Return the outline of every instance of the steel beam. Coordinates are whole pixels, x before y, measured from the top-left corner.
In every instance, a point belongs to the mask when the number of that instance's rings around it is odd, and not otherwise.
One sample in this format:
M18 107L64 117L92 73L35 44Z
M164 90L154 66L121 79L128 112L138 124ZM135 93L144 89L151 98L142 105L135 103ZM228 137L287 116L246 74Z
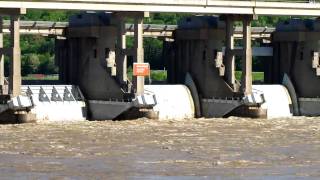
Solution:
M24 8L4 8L0 7L0 15L8 15L12 16L15 15L26 14L26 9Z
M255 57L272 57L273 55L273 48L271 47L252 47L252 56ZM236 56L242 56L243 54L243 47L234 47L234 49L232 53ZM226 55L226 47L222 47L223 55Z
M38 34L46 36L48 35L63 36L66 28L70 26L68 22L63 22L41 21L20 21L20 34ZM178 26L176 25L171 25L149 24L144 24L144 37L171 37L174 30L176 30ZM263 38L268 39L271 37L271 33L275 31L275 28L271 27L252 27L252 39ZM134 24L125 24L126 32L126 36L134 36ZM242 27L234 27L234 39L242 39L243 35L242 34ZM10 33L9 27L11 22L4 20L3 25L3 33Z

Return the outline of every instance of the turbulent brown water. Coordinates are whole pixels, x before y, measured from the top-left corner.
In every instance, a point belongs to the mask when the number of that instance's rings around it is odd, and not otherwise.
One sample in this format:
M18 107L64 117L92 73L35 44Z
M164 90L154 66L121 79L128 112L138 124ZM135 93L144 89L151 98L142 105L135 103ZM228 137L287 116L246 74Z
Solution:
M81 122L73 123L47 123L12 125L0 125L0 179L45 179L49 178L56 179L320 179L320 118L304 118L261 120L232 118L230 119L199 119L162 121L142 119L130 121Z

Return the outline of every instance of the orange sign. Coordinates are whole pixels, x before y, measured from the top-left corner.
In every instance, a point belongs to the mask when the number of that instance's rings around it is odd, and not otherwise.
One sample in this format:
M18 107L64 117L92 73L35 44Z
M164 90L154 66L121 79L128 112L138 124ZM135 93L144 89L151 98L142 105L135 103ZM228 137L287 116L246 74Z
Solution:
M149 76L150 74L150 67L149 63L134 63L133 66L133 76Z

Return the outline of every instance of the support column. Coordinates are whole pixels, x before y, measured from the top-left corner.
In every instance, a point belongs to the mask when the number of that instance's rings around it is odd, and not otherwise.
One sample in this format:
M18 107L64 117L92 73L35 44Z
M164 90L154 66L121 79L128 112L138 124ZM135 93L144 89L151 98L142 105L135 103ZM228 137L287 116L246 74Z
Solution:
M251 37L251 23L252 17L248 16L244 16L243 19L243 48L242 67L242 74L241 85L241 89L244 94L244 95L248 95L252 93L252 56Z
M229 85L234 88L235 88L235 57L233 52L234 48L234 21L232 16L227 16L226 19L226 57L225 61L226 73L226 80Z
M126 33L125 22L123 17L119 17L119 24L118 28L117 47L117 56L116 63L117 77L120 83L122 84L126 84L127 82L127 56L124 50L126 50Z
M134 61L138 63L142 63L144 62L144 58L143 39L143 16L140 16L135 18L134 29L135 29L134 32L135 45L134 49L135 53ZM136 91L137 95L142 95L144 92L144 77L140 76L134 78L136 78Z
M3 89L5 76L4 73L4 55L2 52L0 55L0 84L1 90ZM3 19L1 15L0 16L0 48L1 50L4 46L3 45Z
M9 87L9 93L14 97L20 95L21 87L21 60L20 41L20 23L19 16L17 15L12 15L11 18L11 25L10 29L11 39L11 45L10 64L10 68Z

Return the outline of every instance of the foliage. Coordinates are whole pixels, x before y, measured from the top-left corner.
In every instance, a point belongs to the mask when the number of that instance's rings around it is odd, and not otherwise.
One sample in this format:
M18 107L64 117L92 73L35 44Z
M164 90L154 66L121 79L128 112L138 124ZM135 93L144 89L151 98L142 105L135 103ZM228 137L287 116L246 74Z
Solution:
M159 70L157 71L152 71L151 74L151 79L154 81L163 81L167 79L167 71L163 71Z
M26 75L21 78L24 80L38 80L53 81L58 81L59 79L59 78L58 74L45 75L39 74L29 74L31 75Z
M76 11L66 11L58 10L54 11L40 10L28 10L28 13L20 18L23 20L29 20L46 21L68 21L68 18L72 15L78 12Z
M58 71L54 64L54 39L40 36L23 35L21 38L22 62L22 71L23 75L40 73L47 74L56 74ZM151 63L152 69L164 69L162 59L162 42L163 41L151 38L146 38L144 42L145 52L145 60ZM79 12L75 11L58 11L34 10L30 10L26 15L22 16L21 20L61 21L67 21L70 16ZM165 13L155 13L150 16L152 17L145 19L145 23L156 24L176 24L182 18L191 14ZM257 21L253 21L252 26L274 26L278 21L282 21L291 17L281 17L275 16L271 17L264 16L260 16ZM127 40L128 48L133 47L134 39L128 36ZM261 70L262 63L257 62L254 66L254 69ZM5 59L6 71L6 75L8 71L8 56ZM9 41L7 37L6 37L4 42L5 46L9 46ZM132 62L132 57L128 57L128 63ZM238 65L237 66L238 68L240 64L240 61L237 61Z
M151 15L151 17L145 20L145 23L156 24L164 24L173 25L177 24L180 19L187 16L190 16L190 14L182 13L176 14L178 13L155 13Z
M263 82L264 80L264 72L254 72L253 71L252 76L253 81L259 82ZM240 81L241 81L242 72L240 71L236 71L235 75L237 80Z
M163 41L153 38L145 38L144 43L144 51L145 55L144 57L145 61L150 63L151 67L151 69L163 69L164 67L164 63L162 57L162 47Z
M29 74L33 74L37 72L38 67L40 64L39 56L35 54L29 54L22 56L22 67L23 67L22 71L22 75L24 76Z

